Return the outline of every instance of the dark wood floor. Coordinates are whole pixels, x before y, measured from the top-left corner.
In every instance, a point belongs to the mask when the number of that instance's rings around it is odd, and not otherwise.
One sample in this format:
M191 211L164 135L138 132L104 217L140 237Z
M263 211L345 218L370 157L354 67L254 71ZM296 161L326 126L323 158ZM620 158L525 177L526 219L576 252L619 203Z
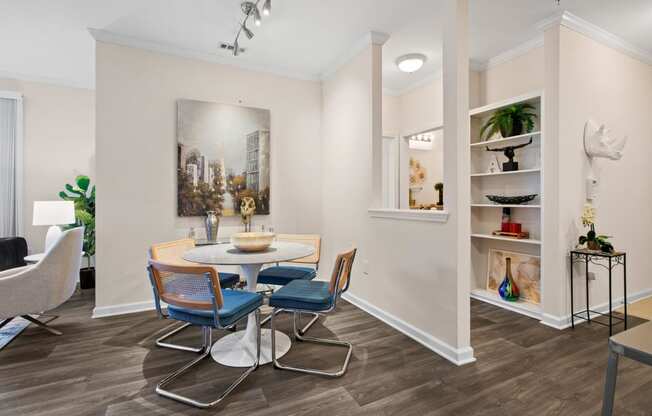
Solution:
M61 316L54 324L66 334L58 338L32 326L0 353L0 415L252 415L502 415L597 415L600 407L606 356L607 328L583 325L574 330L559 331L545 327L532 320L477 301L472 302L472 342L478 362L462 367L456 367L405 336L345 302L313 330L316 336L334 336L352 341L356 347L349 370L341 379L328 379L273 370L269 365L262 367L232 394L225 405L209 410L194 409L157 396L153 389L157 381L192 358L192 354L156 348L152 338L170 323L158 320L152 312L95 320L89 318L92 307L92 293L76 296L57 311ZM622 359L617 395L617 415L652 415L652 368ZM179 388L202 399L210 399L236 372L208 360L197 371L178 383ZM342 359L341 351L295 343L286 359L294 362L328 366ZM181 339L191 342L199 333L193 332Z

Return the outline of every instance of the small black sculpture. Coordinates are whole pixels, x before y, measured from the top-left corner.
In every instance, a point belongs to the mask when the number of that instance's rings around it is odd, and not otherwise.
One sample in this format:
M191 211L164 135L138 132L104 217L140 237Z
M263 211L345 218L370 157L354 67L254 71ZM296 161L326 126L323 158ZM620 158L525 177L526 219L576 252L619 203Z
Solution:
M490 149L487 145L486 149L487 151L496 152L503 152L506 157L508 158L508 162L504 162L502 166L503 166L503 172L516 171L518 170L518 163L513 160L515 156L515 150L521 148L525 147L532 143L533 139L531 137L529 141L530 142L519 145L503 147L504 148Z

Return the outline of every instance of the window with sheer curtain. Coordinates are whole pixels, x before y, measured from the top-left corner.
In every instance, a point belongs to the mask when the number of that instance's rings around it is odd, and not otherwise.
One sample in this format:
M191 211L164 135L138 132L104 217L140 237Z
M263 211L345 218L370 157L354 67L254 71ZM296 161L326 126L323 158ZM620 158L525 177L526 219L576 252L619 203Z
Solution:
M22 117L22 99L18 96L11 94L0 93L0 237L16 236L21 232L20 225L21 221L20 202L21 195L20 182L22 165L20 155L21 149L20 124Z

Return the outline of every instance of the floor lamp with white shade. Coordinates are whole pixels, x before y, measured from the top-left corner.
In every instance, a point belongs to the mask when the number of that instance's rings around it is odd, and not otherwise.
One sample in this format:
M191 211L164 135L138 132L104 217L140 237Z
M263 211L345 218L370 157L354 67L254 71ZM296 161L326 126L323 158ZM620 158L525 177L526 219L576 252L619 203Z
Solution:
M75 218L74 201L34 201L33 224L35 226L50 225L45 240L45 252L47 252L58 239L62 232L61 225L65 225L72 224L76 222Z

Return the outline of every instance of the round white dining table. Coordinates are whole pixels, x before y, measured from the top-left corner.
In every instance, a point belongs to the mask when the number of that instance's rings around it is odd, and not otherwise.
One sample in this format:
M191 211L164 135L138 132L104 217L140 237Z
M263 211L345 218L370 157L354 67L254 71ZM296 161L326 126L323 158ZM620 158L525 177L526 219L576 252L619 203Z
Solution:
M183 258L188 261L202 264L221 265L240 265L241 277L245 277L248 291L256 292L258 276L260 270L264 264L289 261L312 255L315 251L314 247L298 243L282 242L275 242L264 252L249 253L238 250L231 243L197 247L184 253ZM255 312L248 315L247 326L245 330L236 332L220 338L211 348L211 354L214 360L223 365L234 367L250 367L255 362L256 342L256 327ZM261 329L261 340L260 365L271 362L271 329ZM291 344L290 338L280 331L276 331L276 357L280 358L289 351Z

